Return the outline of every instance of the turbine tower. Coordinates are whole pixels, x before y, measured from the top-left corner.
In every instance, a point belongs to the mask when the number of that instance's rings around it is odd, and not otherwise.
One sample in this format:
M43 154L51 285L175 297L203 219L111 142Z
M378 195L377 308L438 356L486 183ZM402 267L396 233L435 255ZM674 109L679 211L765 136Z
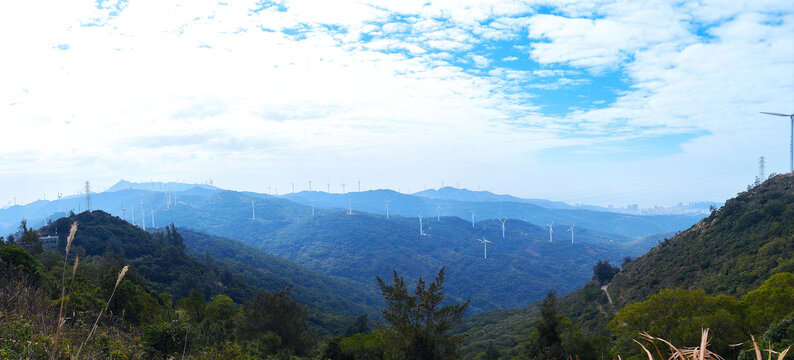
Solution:
M570 232L571 232L571 243L574 243L574 231L575 223L571 225L567 231Z
M764 181L765 179L765 160L764 156L761 156L759 160L759 183Z
M315 200L311 200L312 208L312 217L316 216L315 215Z
M123 204L123 202L121 202L122 218L122 219L126 221L126 209Z
M346 193L345 188L345 183L342 183L342 193L344 194Z
M359 179L358 184L358 192L361 192L361 182Z
M473 210L469 211L471 212L472 222L472 227L475 227L474 219L475 217L475 211Z
M151 209L151 218L152 222L151 223L151 227L153 228L157 227L155 226L154 213L154 209Z
M389 206L390 200L383 200L385 201L386 213L386 218L388 221L389 217Z
M129 209L131 210L132 224L134 227L135 225L134 210L134 206L133 204L133 208Z
M86 198L87 210L88 212L92 211L90 209L91 205L90 196L91 191L90 190L90 185L89 181L86 181L85 184L85 192Z
M437 217L437 221L440 222L440 208L441 208L439 204L438 203L436 207Z
M501 222L501 226L503 239L505 238L505 223L508 218L503 218L505 219L497 219Z
M312 191L311 187L312 181L308 181L308 190L311 191Z
M552 242L553 223L553 221L549 224L546 225L549 227L549 234L550 242Z
M330 182L327 182L327 193L331 194L330 193Z
M352 215L352 195L350 194L348 194L348 211L348 215Z
M423 227L422 218L421 214L419 215L418 216L419 220L420 236L424 236L426 234L423 231Z
M487 259L487 243L491 243L491 241L489 241L483 237L482 239L478 239L478 241L479 241L483 244L484 248L484 259Z
M761 112L761 113L769 115L787 117L789 117L791 121L790 147L790 172L794 173L794 114L786 114L767 112Z
M254 205L255 203L253 199L251 200L252 210L252 220L255 220L255 209Z
M142 228L145 232L146 230L145 219L145 215L144 204L142 200L141 199L140 206L141 204L142 218Z

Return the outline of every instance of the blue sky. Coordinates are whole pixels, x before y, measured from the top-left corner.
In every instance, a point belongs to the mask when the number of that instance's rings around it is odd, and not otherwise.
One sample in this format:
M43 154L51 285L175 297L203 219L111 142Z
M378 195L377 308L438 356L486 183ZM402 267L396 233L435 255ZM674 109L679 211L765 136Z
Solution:
M0 59L0 120L5 131L0 146L0 203L31 201L60 192L71 195L88 179L100 190L120 179L203 182L210 179L225 188L255 191L330 182L337 188L361 180L365 187L417 191L446 182L521 196L600 205L663 205L700 200L725 201L754 180L759 156L767 157L767 173L788 171L788 130L787 119L759 115L759 111L794 112L794 4L790 1L353 1L80 1L13 2L0 4L0 34L0 46L7 55Z

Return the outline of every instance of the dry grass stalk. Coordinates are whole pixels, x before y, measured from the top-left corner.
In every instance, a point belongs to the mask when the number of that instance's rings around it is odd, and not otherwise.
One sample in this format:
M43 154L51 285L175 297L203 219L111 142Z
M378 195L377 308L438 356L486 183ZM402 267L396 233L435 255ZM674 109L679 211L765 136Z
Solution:
M641 336L647 341L655 345L656 347L655 340L663 342L668 346L671 354L666 360L725 360L720 356L707 349L708 341L708 329L702 330L700 346L692 348L687 348L679 349L667 340L652 336L646 333L642 333ZM634 341L636 342L642 347L648 357L649 360L654 360L652 353L641 343L635 340ZM656 349L660 359L664 359L657 346Z
M60 300L59 320L54 341L54 343L50 358L51 360L55 359L61 331L65 320L63 316L65 292L65 277L70 249L77 229L77 222L73 222L71 226L65 249L64 267L62 274L62 290ZM77 263L76 261L73 270L73 277L77 267Z
M81 345L78 350L76 357L79 358L81 352L83 348L87 343L95 331L97 327L99 321L102 315L107 309L112 299L119 284L128 270L128 265L125 265L120 272L116 282L113 290L107 302L105 307L101 310L86 339Z

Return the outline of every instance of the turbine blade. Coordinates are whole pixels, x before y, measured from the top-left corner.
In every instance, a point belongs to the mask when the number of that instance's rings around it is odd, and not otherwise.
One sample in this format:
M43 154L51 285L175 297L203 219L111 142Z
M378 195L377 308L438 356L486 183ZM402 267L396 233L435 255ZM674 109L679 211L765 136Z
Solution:
M769 112L762 112L760 113L769 115L778 116L789 117L792 115L790 114L785 114Z

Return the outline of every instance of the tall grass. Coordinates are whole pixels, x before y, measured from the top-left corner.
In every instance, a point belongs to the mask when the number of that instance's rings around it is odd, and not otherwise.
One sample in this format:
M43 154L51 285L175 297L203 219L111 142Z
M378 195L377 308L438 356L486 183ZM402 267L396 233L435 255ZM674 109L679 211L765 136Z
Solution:
M50 360L54 360L57 354L58 345L62 329L66 320L64 316L65 288L65 275L67 270L68 258L70 250L77 228L77 222L73 222L71 226L65 249L64 266L62 274L62 290L60 300L60 307L56 331L53 348L50 356ZM76 260L73 268L72 277L72 283L73 285L74 278L79 260Z
M709 328L702 330L700 345L692 348L679 348L663 338L654 337L646 333L640 333L641 337L646 341L650 343L658 356L658 360L724 360L721 356L707 349ZM783 360L791 347L779 352L769 349L763 350L769 353L769 358L766 360L772 360L772 354L777 354L777 360ZM764 360L760 348L752 335L750 341L753 345L753 349L745 351L754 351L757 360ZM653 354L647 347L637 340L632 340L642 347L649 360L656 360ZM670 355L665 357L657 345L656 340L664 343L668 348ZM734 345L741 346L745 343Z
M105 307L101 310L97 318L84 342L80 346L77 353L76 358L80 359L80 354L83 348L88 342L95 331L97 327L99 321L103 314L107 309L112 299L119 284L128 270L129 265L125 265L121 270L119 274L113 290L107 302Z

